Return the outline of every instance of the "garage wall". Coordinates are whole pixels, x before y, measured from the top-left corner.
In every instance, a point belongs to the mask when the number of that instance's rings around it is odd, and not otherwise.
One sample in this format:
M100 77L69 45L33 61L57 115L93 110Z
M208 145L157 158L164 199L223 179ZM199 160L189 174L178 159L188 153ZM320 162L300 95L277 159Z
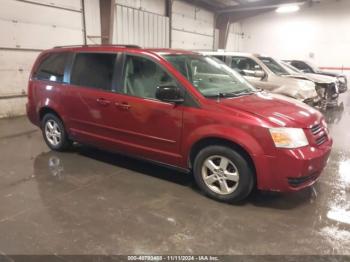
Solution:
M294 58L305 59L321 67L332 67L339 68L335 72L345 68L344 72L350 77L350 51L349 53L350 39L349 29L350 21L350 1L322 1L321 3L311 7L305 6L299 12L290 14L279 14L272 12L242 21L241 24L244 35L242 42L242 48L238 51L256 52L263 53L285 59L292 59Z
M214 13L205 10L197 7L193 5L178 0L174 0L172 8L172 26L171 31L172 35L171 40L172 38L171 47L174 48L178 48L194 50L212 50L214 43Z
M50 48L54 46L65 45L84 44L84 28L82 6L82 0L34 0L30 1L10 0L1 0L0 17L0 117L20 115L25 113L25 107L28 77L33 63L41 50ZM100 36L100 28L98 0L87 0L85 4L86 19L85 20L87 36ZM92 37L93 41L88 39L89 44L97 40L97 44L100 39Z

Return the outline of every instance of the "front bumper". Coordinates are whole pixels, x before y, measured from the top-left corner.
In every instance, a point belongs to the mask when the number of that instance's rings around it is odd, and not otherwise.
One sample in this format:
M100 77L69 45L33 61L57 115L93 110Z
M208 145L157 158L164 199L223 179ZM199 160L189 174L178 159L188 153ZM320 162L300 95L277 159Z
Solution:
M308 105L313 107L318 106L321 102L321 98L319 96L315 96L317 97L310 98L303 100L304 103Z
M297 191L310 186L316 182L327 163L331 150L332 140L330 139L318 147L308 146L297 149L278 149L275 156L264 156L265 167L267 172L263 172L262 177L258 177L258 188L262 190L285 192Z
M347 88L347 83L341 83L339 86L339 93L345 93L347 91L348 87Z

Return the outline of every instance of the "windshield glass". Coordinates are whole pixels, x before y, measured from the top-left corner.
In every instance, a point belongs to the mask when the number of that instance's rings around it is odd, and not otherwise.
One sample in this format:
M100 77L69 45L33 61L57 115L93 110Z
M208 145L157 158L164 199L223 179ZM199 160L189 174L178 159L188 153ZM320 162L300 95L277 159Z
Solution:
M314 64L308 61L309 62L304 62L310 67L311 67L314 72L320 71L321 69Z
M277 75L289 75L289 73L277 62L273 59L269 57L259 57L259 58L271 71Z
M283 62L281 62L282 65L292 73L302 74L304 73L295 67L287 63Z
M239 74L218 59L207 56L187 54L167 54L162 56L168 61L184 76L192 83L194 87L206 97L231 97L248 94L256 92L256 89Z

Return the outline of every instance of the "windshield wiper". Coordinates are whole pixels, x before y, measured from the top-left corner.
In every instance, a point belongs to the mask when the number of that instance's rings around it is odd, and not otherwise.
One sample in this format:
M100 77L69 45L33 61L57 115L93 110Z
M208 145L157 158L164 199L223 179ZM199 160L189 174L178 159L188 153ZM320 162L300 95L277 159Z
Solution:
M251 90L249 91L245 90L246 91L235 92L231 93L234 94L235 96L250 95L255 93L255 91Z
M205 97L210 98L220 98L231 97L235 97L239 96L237 95L233 92L231 93L220 93L213 95L205 95Z
M223 92L213 95L207 95L204 97L211 98L221 98L234 97L238 97L244 95L248 95L256 93L253 91L242 91L240 92L231 92L223 93Z

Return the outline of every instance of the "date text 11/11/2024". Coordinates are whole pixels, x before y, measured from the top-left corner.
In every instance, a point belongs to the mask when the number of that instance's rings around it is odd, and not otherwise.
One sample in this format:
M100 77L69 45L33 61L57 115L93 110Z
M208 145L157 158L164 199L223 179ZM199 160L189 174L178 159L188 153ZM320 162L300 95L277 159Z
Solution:
M128 261L219 261L219 257L217 256L200 255L196 256L189 256L173 255L169 255L165 256L159 255L154 256L150 255L142 255L140 256L128 256Z

